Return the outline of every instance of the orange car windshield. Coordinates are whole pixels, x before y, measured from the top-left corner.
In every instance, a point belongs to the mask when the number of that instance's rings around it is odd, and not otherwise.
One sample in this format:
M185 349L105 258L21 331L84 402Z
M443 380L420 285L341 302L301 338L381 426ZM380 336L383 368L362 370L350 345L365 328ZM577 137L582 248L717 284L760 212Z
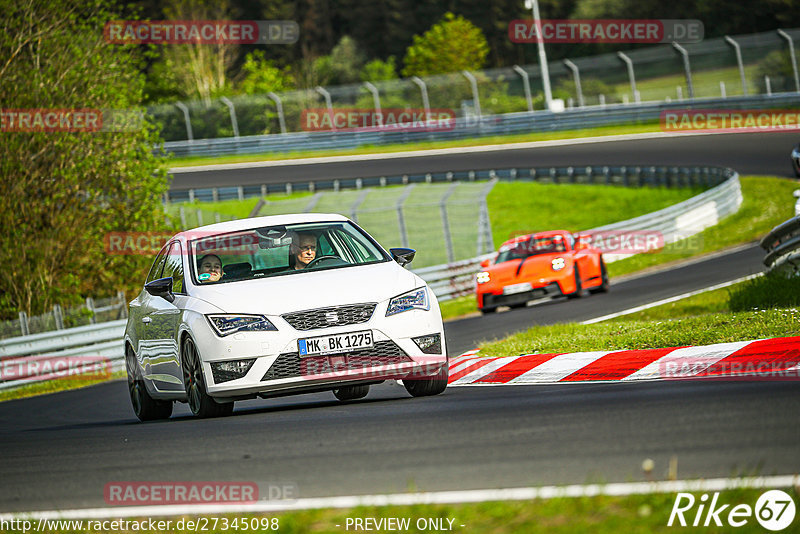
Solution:
M566 248L564 240L560 238L556 239L550 237L546 238L535 238L505 247L501 248L495 263L500 263L516 259L520 259L535 255L565 252Z

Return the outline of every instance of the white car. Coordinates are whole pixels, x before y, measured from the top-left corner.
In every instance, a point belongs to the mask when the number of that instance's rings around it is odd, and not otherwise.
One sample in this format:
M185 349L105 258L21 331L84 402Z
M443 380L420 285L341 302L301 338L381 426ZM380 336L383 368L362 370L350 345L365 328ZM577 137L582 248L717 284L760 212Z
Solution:
M253 218L210 225L176 234L164 247L154 261L140 295L132 301L124 338L129 390L134 412L141 421L170 418L174 401L187 402L195 415L202 417L229 415L236 400L330 391L341 401L365 397L371 384L398 378L413 397L439 394L447 387L448 363L441 315L436 297L421 278L403 267L415 257L413 249L399 248L387 252L359 226L339 214L301 214Z

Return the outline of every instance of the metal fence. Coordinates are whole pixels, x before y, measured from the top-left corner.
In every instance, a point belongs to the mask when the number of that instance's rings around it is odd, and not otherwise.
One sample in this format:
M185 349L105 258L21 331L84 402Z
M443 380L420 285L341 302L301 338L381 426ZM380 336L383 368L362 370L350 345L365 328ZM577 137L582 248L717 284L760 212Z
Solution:
M170 142L220 138L244 139L254 136L300 132L309 129L302 121L304 109L353 107L371 110L394 108L447 108L466 123L486 117L544 109L541 75L537 64L507 68L384 81L270 94L233 96L208 103L196 101L152 106L146 111L161 127L168 150L180 155L199 153L185 150L185 145ZM795 48L800 36L800 28L712 39L679 47L668 44L650 46L630 51L548 62L554 98L562 98L569 108L598 107L691 99L718 99L800 91ZM269 146L271 151L285 151L297 146L297 138L282 137ZM776 70L776 65L791 64L794 68L790 71ZM474 76L477 91L470 85ZM202 153L212 154L207 146ZM236 151L245 152L244 145Z
M772 229L770 233L761 240L760 245L767 253L764 263L770 271L780 272L788 276L800 276L800 216L796 216Z
M24 312L19 312L19 318L14 320L0 322L0 340L17 336L27 336L44 332L68 329L83 325L92 325L127 317L127 302L124 293L120 291L115 297L94 299L89 296L81 306L65 308L55 304L50 312L34 316L29 316Z

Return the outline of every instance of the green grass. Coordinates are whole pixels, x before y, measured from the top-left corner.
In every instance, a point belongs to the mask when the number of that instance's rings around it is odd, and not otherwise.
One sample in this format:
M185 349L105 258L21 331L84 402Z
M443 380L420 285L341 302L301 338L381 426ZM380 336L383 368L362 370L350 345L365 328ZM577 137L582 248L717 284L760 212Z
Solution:
M718 505L729 504L719 518L726 527L680 527L676 520L672 527L667 526L677 494L673 492L626 496L561 497L546 499L499 501L463 504L433 504L402 506L366 506L348 509L319 509L267 514L248 514L244 515L216 514L217 518L226 518L230 525L233 520L262 520L266 523L277 517L277 530L257 530L257 532L278 532L292 534L339 534L343 532L366 532L347 523L348 519L383 518L409 519L409 528L397 532L437 532L429 527L423 530L417 528L417 521L427 518L443 520L443 525L447 526L452 523L452 532L475 534L515 534L519 533L544 534L599 534L673 532L729 532L734 529L726 525L727 514L734 505L743 504L753 508L764 489L746 488L719 492ZM187 528L176 530L175 525L179 519L194 520L203 517L209 532L224 532L221 528L213 529L213 518L209 516L191 516L155 518L172 521L172 528L165 531L172 533L195 532ZM745 533L765 531L754 517L749 517L745 525L734 530ZM689 526L693 521L702 492L691 492L696 498L696 505L684 515ZM797 488L784 488L794 501L799 502ZM85 530L69 530L51 530L51 532L85 532ZM255 532L247 527L235 532ZM791 528L783 532L797 532ZM389 530L374 530L382 533ZM152 532L145 528L142 532Z
M739 285L730 294L730 308L734 311L744 311L756 309L775 308L788 308L800 305L800 277L787 278L781 274L770 273L765 276L753 279Z
M733 96L742 95L741 77L737 66L698 71L692 71L692 80L696 97L721 97L719 82L724 81L726 88L726 96ZM683 98L688 98L685 75L679 66L675 74L642 80L636 79L636 85L642 101L663 100L668 96L674 100L677 98L677 86L683 86ZM748 87L748 94L752 95L758 92L754 82L758 64L745 65L745 75ZM628 82L612 85L615 92L619 94L628 94L630 99L630 86Z
M432 141L374 146L368 145L353 149L329 150L314 150L280 153L249 154L211 157L198 157L169 158L168 163L171 168L220 164L224 164L319 157L384 153L419 150L435 149L529 142L639 133L658 132L662 130L656 120L640 124L611 126L573 130L480 137L449 141Z
M126 377L125 371L119 371L112 373L111 378L82 379L78 377L62 380L56 380L38 383L34 383L0 391L0 402L25 398L68 390L78 389L105 382Z
M797 182L783 178L760 176L749 176L740 178L744 203L737 212L693 237L671 244L657 253L641 254L608 265L609 274L613 277L676 261L682 260L760 239L774 227L793 216L793 190L797 188Z
M567 185L509 182L498 182L487 199L495 247L499 247L503 242L517 235L548 230L563 229L575 232L593 228L650 213L670 206L699 194L702 189L682 188L675 189L661 188L631 188L600 185Z

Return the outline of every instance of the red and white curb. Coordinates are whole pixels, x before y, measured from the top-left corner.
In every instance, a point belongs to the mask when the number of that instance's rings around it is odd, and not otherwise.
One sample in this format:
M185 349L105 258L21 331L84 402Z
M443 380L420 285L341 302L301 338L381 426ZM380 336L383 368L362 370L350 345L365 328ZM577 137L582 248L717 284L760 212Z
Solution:
M571 382L603 382L705 378L745 380L800 380L800 337L775 338L689 347L545 354L530 354L507 357L481 357L475 349L450 360L449 386L480 385L526 385Z

